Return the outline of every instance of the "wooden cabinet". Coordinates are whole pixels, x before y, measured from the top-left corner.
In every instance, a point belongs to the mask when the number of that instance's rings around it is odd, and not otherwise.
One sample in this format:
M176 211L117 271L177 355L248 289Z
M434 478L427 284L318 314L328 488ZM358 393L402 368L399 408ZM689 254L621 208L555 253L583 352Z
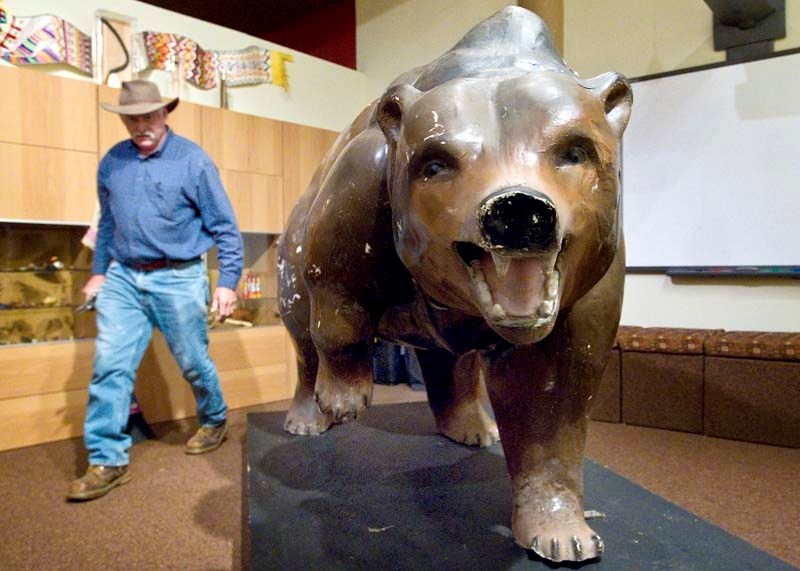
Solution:
M279 233L283 230L283 155L281 122L221 109L203 107L202 112L202 136L203 146L219 168L224 185L233 205L241 230L248 232Z
M0 219L34 221L67 222L89 225L94 213L96 201L96 177L97 155L93 153L0 142L0 173L2 173L3 197L0 201Z
M83 420L87 399L86 388L91 377L94 342L60 342L4 347L0 351L0 370L14 372L4 376L0 388L0 450L8 449L77 436L83 432Z
M0 203L0 219L88 223L94 211L95 175L97 144L97 105L96 88L93 83L60 78L33 70L2 67L0 71L0 107L3 117L0 121L0 171L3 177L3 199Z
M0 371L15 371L0 384L0 451L82 435L95 345L91 340L5 347L0 350ZM286 355L288 335L283 327L272 326L216 332L210 335L210 352L217 366L226 403L232 409L291 398L294 388L294 378L287 375ZM196 410L190 387L183 378L161 335L156 334L142 361L136 386L137 398L149 423L195 416Z
M232 409L290 398L293 393L293 386L287 375L285 356L288 335L282 326L269 326L213 332L210 336L210 354L217 367L223 392L228 406ZM188 384L183 378L162 336L158 332L144 356L139 372L136 388L136 396L149 423L192 416L196 414L195 402Z
M289 123L283 123L284 188L283 193L284 215L284 223L288 218L289 214L301 195L305 191L322 159L336 140L338 133L326 130Z
M282 176L283 158L281 122L218 108L204 107L202 113L203 146L220 169L271 175Z
M244 232L256 232L278 234L282 232L283 226L283 177L274 176L223 169L220 174L225 188L233 206L240 229Z
M97 102L96 87L94 83L61 78L34 70L26 70L10 67L0 67L0 108L2 115L0 122L0 141L10 143L93 153L97 153Z

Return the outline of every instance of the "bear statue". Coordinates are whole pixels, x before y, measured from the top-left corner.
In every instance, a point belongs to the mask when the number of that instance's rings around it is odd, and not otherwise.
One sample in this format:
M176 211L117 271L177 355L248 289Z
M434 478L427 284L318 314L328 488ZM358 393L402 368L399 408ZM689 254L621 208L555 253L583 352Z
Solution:
M456 442L484 446L501 441L513 491L512 530L519 545L553 561L579 561L600 557L604 542L584 521L582 464L592 402L618 328L624 281L624 249L621 226L619 168L620 141L630 114L633 93L623 76L611 72L589 79L579 78L560 58L540 17L513 5L477 25L449 51L428 64L400 76L340 134L291 214L278 249L279 308L297 351L298 384L284 426L292 434L321 434L334 424L353 419L370 404L373 383L372 350L376 338L416 347L430 405L439 431ZM484 385L493 415L484 409Z

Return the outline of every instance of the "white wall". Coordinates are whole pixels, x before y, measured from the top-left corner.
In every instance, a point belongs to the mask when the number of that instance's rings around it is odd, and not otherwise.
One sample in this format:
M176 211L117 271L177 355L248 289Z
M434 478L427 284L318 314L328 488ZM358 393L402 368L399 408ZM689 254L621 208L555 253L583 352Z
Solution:
M517 5L516 1L502 0L356 0L357 22L357 68L367 76L367 92L369 99L376 99L398 75L428 62L451 48L472 27L506 6Z
M43 14L54 14L68 21L91 36L95 26L95 11L102 10L137 19L134 24L136 31L160 31L174 33L191 38L205 49L234 50L253 45L287 52L294 56L294 62L287 64L290 87L288 91L276 86L265 85L229 88L229 108L240 112L337 131L343 129L368 102L365 74L309 56L239 32L132 0L5 0L4 5L16 16L33 16ZM185 83L179 96L188 101L214 106L219 106L219 90L202 90ZM163 95L172 97L170 76L166 72L154 71L148 75L160 85ZM70 72L63 65L57 74L86 79L85 75Z
M591 76L611 69L632 77L695 66L725 60L725 53L713 51L712 13L706 4L700 0L564 0L565 16L564 20L565 56L566 62L582 76ZM800 331L800 280L773 278L670 278L664 275L628 275L622 319L623 324L650 326L673 326L775 331ZM800 2L791 0L786 3L787 38L775 42L776 51L800 47ZM763 86L767 92L780 86Z

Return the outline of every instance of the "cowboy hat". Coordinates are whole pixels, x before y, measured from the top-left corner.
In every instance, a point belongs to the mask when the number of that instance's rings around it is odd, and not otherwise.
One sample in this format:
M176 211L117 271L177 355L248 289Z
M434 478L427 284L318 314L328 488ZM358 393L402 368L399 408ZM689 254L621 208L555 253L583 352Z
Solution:
M123 81L119 99L119 105L100 103L104 109L121 115L140 115L150 113L159 109L166 107L168 113L173 111L179 103L179 98L175 98L170 101L163 101L157 85L147 80Z

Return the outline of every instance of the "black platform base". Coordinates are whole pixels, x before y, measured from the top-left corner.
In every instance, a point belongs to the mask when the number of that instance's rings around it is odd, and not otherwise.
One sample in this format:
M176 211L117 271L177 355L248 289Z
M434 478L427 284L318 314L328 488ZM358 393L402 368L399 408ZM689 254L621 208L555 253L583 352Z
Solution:
M485 450L459 445L438 435L426 402L372 407L360 421L335 427L320 437L295 437L282 430L285 413L249 414L247 435L249 535L250 568L254 570L332 570L336 569L459 570L544 569L555 566L516 546L510 534L511 492L500 445ZM589 523L605 539L606 553L601 560L584 563L583 568L615 570L768 570L775 571L796 569L588 460L585 467L586 509L602 511L607 517Z

